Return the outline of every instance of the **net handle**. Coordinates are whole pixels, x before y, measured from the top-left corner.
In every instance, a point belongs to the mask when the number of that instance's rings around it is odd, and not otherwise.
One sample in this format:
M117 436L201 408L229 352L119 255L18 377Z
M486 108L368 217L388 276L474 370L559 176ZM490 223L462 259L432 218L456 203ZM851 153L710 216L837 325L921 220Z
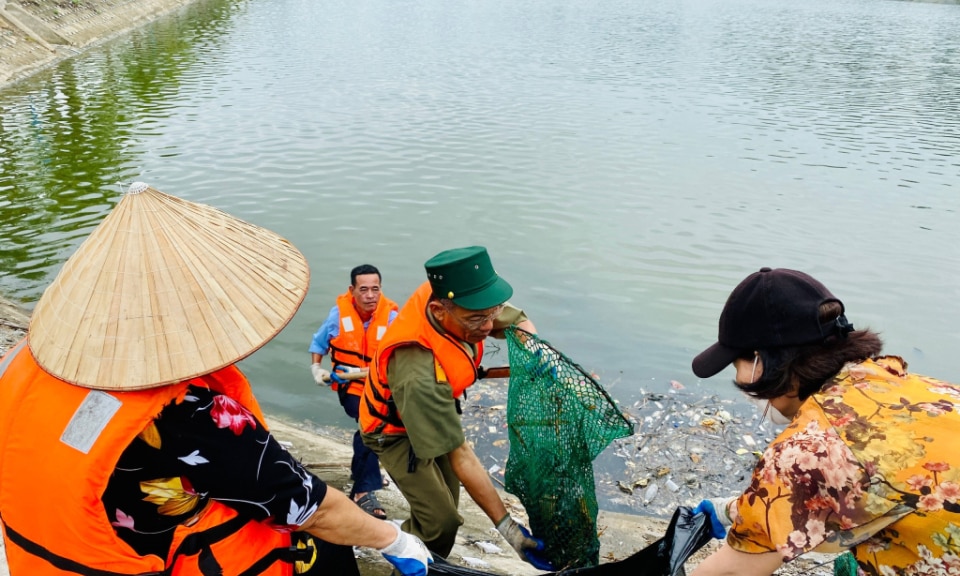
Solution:
M479 367L477 371L479 379L496 378L509 378L511 374L509 365L499 366L486 368L482 366Z

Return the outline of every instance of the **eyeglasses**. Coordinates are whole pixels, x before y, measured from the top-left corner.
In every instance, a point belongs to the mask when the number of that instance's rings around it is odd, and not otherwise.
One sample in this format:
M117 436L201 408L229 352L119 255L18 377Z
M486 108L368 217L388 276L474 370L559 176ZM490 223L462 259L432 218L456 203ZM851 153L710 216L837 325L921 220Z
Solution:
M467 318L461 318L454 309L453 305L445 305L443 306L449 311L451 316L463 327L469 330L477 331L482 329L488 322L492 322L496 320L506 307L502 304L493 309L491 313L484 315L476 314L472 314Z

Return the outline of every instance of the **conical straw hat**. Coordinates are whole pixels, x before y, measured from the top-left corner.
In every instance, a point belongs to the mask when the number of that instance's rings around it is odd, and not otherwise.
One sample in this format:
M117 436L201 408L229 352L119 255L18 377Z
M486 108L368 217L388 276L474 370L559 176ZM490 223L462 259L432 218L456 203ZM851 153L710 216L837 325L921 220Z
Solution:
M273 338L292 318L306 295L310 274L304 256L286 240L272 232L233 217L214 208L169 196L142 183L134 183L118 204L69 259L35 306L27 338L36 361L51 375L79 386L105 390L134 390L152 388L207 374L244 358Z

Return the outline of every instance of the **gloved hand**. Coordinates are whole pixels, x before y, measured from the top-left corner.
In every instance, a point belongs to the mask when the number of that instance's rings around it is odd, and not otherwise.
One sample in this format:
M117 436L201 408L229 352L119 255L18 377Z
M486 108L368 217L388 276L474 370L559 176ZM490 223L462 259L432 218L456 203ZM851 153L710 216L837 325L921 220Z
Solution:
M340 374L341 374L340 367L334 365L334 370L330 373L329 378L331 384L336 385L348 385L348 381L341 377Z
M388 523L397 530L398 534L393 543L379 550L386 560L392 564L403 576L426 576L428 569L428 565L433 563L433 558L422 541L417 537L404 532L394 523Z
M707 514L710 520L711 528L711 535L717 539L722 539L726 537L726 529L732 525L732 519L730 513L730 507L736 499L736 497L728 498L715 498L702 500L693 510L694 514L702 513Z
M538 553L544 551L544 545L543 541L533 537L525 527L517 522L508 514L497 524L496 529L515 550L521 558L540 570L551 571L555 569L548 560Z
M525 348L531 353L531 357L527 362L526 368L528 372L536 378L549 376L555 379L557 375L557 367L559 358L556 352L542 343L535 342L533 338L529 338L524 344Z
M325 369L321 368L320 363L313 363L311 366L311 372L316 383L320 386L329 386L330 372Z

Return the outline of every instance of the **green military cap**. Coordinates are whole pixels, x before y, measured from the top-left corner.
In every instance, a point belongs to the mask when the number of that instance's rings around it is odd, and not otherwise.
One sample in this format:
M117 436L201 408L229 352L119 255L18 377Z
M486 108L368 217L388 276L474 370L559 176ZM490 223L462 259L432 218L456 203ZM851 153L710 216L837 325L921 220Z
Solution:
M513 290L509 283L499 277L493 268L486 248L480 245L443 251L430 259L425 264L426 273L434 294L439 297L451 299L456 305L469 310L482 310L503 304L512 296Z

